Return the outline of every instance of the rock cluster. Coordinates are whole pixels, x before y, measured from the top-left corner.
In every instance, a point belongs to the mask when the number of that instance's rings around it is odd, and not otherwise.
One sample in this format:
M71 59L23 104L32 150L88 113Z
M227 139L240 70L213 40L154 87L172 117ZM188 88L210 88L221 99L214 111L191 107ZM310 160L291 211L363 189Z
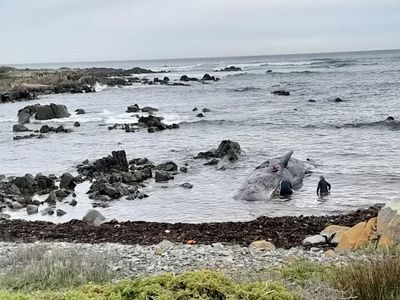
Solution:
M140 165L136 165L137 160L135 160L128 162L125 151L121 150L122 151L113 151L111 155L97 160L91 164L86 164L78 166L78 172L87 179L94 181L88 192L90 198L95 200L108 201L112 199L118 199L123 196L128 196L128 199L143 198L148 196L139 191L140 183L152 177L152 164L148 161Z
M349 251L358 249L371 243L375 244L379 247L390 247L400 244L400 201L396 200L386 204L385 207L380 210L377 217L374 217L358 223L351 227L332 225L324 229L319 235L310 236L303 240L303 245L307 245L320 246L329 245L334 247L338 250L345 250Z
M219 70L219 72L232 72L237 71L241 71L243 70L239 67L231 66L227 67L226 67Z
M229 140L223 140L220 144L217 149L211 149L205 152L201 152L197 154L196 159L208 159L211 160L204 165L216 165L222 160L226 160L232 162L238 160L241 153L241 148L239 143Z
M58 118L65 118L70 116L70 115L66 106L52 103L49 105L42 105L38 104L24 107L24 108L18 111L18 122L21 124L29 123L30 118L34 115L36 120L48 120Z
M140 116L137 123L125 124L115 124L112 126L108 127L109 130L120 129L124 130L125 132L130 133L134 132L140 128L147 128L148 133L153 133L158 131L162 131L168 129L178 129L179 125L174 123L169 125L163 123L163 117L158 117L150 114L147 116ZM132 112L137 109L143 112L154 113L157 109L150 107L145 107L140 110L136 104L128 107L128 111Z

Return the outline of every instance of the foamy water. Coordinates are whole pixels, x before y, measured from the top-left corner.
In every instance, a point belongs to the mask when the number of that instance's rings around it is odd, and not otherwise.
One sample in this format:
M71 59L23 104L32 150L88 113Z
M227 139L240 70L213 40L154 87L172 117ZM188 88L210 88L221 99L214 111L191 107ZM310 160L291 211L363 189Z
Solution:
M167 74L145 74L147 78L168 76L173 81L185 74L200 77L206 72L222 78L220 82L205 85L193 82L190 87L150 86L136 85L124 88L106 88L99 86L93 94L71 94L44 96L32 102L4 104L0 106L0 129L1 173L8 175L20 175L39 172L61 174L66 171L75 172L75 165L86 159L93 160L109 154L113 150L126 149L129 158L146 157L158 164L171 159L179 165L189 164L189 174L180 174L167 184L158 184L151 181L144 190L151 197L141 200L123 200L110 202L111 208L101 209L107 217L121 219L178 222L245 220L260 216L328 214L352 210L397 198L400 179L400 169L397 127L374 124L390 115L400 119L400 51L360 53L186 60L130 62L83 63L77 66L147 67L156 70L173 70ZM285 154L288 150L294 150L294 156L299 159L312 158L317 164L313 174L305 179L303 188L287 200L278 199L268 202L248 202L236 201L232 197L252 170L267 159ZM45 123L55 123L70 127L78 120L82 125L69 134L49 134L46 139L13 141L12 125L17 122L16 113L23 106L36 103L46 104L51 102L66 104L70 112L82 107L88 113L54 121L35 122L31 127L38 128ZM131 123L136 119L125 112L127 105L136 104L158 108L167 123L180 123L180 129L149 134L145 130L127 134L121 130L108 131L107 126L114 123ZM224 171L218 171L212 166L203 166L204 161L194 160L193 155L218 145L223 138L238 141L244 150L244 155ZM61 218L32 215L30 219L40 218L61 221L81 217L90 206L86 193L88 185L78 186L78 206L59 205L69 213ZM332 194L322 202L315 194L318 178L322 173L332 185ZM196 117L197 112L192 112L193 107L212 109L203 120ZM213 72L232 65L243 68L242 72ZM290 91L290 97L275 96L270 93L278 88ZM193 189L187 191L178 185L184 182L193 183ZM26 213L21 211L12 217L26 217ZM337 104L333 100L338 96L345 101ZM357 123L367 124L360 127L348 126Z

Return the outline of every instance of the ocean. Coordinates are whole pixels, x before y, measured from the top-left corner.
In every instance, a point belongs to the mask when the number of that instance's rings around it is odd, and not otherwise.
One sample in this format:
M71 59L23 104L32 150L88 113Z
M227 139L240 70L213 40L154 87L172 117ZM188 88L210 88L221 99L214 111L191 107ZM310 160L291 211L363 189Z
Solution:
M150 181L144 189L150 197L139 200L120 200L111 202L109 208L100 209L106 217L121 220L136 220L170 222L209 222L250 220L262 215L271 216L294 215L320 215L341 213L387 201L398 197L400 182L399 114L400 108L400 50L363 52L194 59L18 65L19 68L100 67L126 68L139 67L170 72L166 74L148 74L139 76L150 78L167 76L172 80L179 80L180 76L201 77L206 73L219 77L221 81L209 84L192 82L190 86L135 85L121 88L109 88L99 87L97 93L48 95L33 101L2 104L0 108L0 131L1 173L7 175L23 175L27 173L61 174L67 171L76 173L76 165L86 159L91 161L107 155L114 150L125 149L129 158L146 157L156 163L172 160L181 166L187 162L189 173L175 175L175 180L162 184ZM310 176L305 178L303 187L288 199L276 199L266 202L246 202L234 200L233 196L253 169L270 158L281 156L292 149L294 158L314 161L316 165ZM83 125L69 134L50 134L47 138L13 141L12 125L17 123L17 110L35 103L47 104L52 102L66 105L71 113L78 108L84 108L87 113L56 121L70 128L76 120ZM130 133L119 130L108 131L107 125L132 122L131 114L125 113L126 106L136 104L158 108L166 123L179 123L180 129L163 131L150 134L146 130ZM204 161L192 159L199 152L214 148L225 138L238 142L244 151L240 159L222 171L212 166L203 166ZM82 217L91 204L86 194L90 183L77 186L78 205L74 208L60 202L59 207L68 212L63 217L35 215L27 216L25 211L12 212L13 218L38 219L60 222ZM333 185L331 195L322 201L316 196L316 188L320 174ZM193 107L210 109L205 118L197 118ZM214 72L228 66L241 67L241 72ZM286 97L270 94L277 89L288 90L291 95ZM193 183L193 189L184 189L178 185L185 182ZM383 120L392 115L396 121L388 123ZM34 124L38 128L44 123L55 123L47 121ZM334 102L338 96L343 102Z

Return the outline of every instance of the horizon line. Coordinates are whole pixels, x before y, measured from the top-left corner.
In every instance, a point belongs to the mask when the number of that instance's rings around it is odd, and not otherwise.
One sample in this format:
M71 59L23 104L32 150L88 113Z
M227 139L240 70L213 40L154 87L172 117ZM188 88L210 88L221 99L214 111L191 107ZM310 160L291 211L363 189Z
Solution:
M376 52L380 51L385 52L396 51L400 51L400 48L395 48L391 49L379 49L359 50L337 51L310 52L287 53L279 54L266 54L244 55L222 56L215 56L193 57L171 58L158 58L136 59L120 59L102 60L84 61L86 60L76 61L47 62L36 62L14 63L8 63L6 64L0 63L0 66L23 65L30 65L53 64L61 64L88 63L111 62L137 61L164 61L179 60L202 59L207 59L230 58L255 57L274 56L306 55L331 54L342 54L346 53L367 52Z

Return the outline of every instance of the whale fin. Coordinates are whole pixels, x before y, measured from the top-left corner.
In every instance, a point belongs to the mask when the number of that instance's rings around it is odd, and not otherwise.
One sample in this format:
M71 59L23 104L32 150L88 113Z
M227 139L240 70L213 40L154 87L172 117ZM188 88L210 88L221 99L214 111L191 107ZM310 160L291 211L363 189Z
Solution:
M286 168L289 161L293 153L293 151L288 152L285 156L282 157L280 161L280 165L284 167L285 168Z

